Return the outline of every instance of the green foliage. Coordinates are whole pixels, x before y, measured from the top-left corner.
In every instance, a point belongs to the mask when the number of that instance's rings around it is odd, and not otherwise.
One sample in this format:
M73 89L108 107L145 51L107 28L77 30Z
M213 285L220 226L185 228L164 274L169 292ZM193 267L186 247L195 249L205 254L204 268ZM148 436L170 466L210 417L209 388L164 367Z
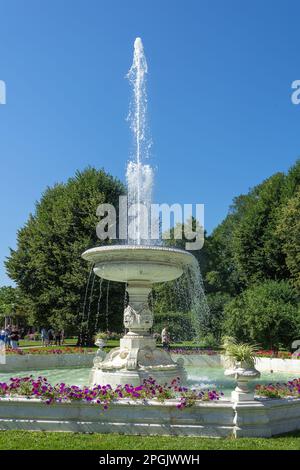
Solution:
M266 281L250 287L241 294L225 305L225 313L224 330L227 334L237 338L243 341L252 341L258 343L265 349L279 349L280 346L289 347L292 340L298 337L300 333L300 320L299 301L295 291L287 281Z
M103 331L100 331L96 333L94 337L94 340L101 339L107 341L114 340L118 340L121 338L122 334L108 331L107 332Z
M29 309L28 302L26 304L26 300L21 294L20 289L10 286L4 286L0 288L0 318L3 317L8 316L12 317L16 320L18 320L19 325L23 324L25 318L28 314Z
M269 280L278 281L282 280L291 281L296 288L300 288L300 199L300 161L299 159L287 174L277 173L250 190L247 194L241 195L235 198L226 218L213 232L210 236L205 235L204 247L198 252L193 252L199 263L204 282L210 314L206 321L206 334L212 334L215 339L219 341L225 327L230 329L239 339L246 338L250 328L244 318L243 312L245 297L240 294L259 282ZM183 278L175 283L168 283L155 288L156 306L160 312L177 311L188 312L191 308L191 302L187 306L188 296L181 293L189 291ZM168 245L183 248L185 243L184 235L180 241L173 238L175 233L183 232L183 226L176 226L173 230ZM288 343L292 333L296 334L289 320L280 337L284 344ZM230 309L240 312L235 316L232 312L230 319L226 318L226 325L223 325L224 308L232 298ZM289 310L296 308L288 305L280 311L290 319ZM261 335L257 334L258 327L252 326L254 338ZM262 334L262 342L271 344L274 339L267 340ZM278 308L272 305L271 311ZM285 303L283 299L280 305Z
M207 292L223 292L234 296L240 292L244 285L235 262L233 244L233 235L235 230L243 216L249 197L242 195L235 199L233 204L230 208L229 214L221 224L213 231L212 235L205 240L205 244L208 255L208 261L206 271L203 271L203 276Z
M238 294L246 287L269 278L275 280L294 278L297 286L299 271L299 216L297 220L299 209L300 165L299 159L286 176L282 173L277 173L250 190L248 194L235 198L228 215L225 219L213 232L211 236L207 238L206 249L209 261L207 267L203 272L207 292L227 292L234 296Z
M16 310L17 305L18 301L18 297L16 291L16 289L10 286L2 286L4 287L0 287L0 315L2 316L9 315L15 312Z
M191 340L195 338L195 333L193 329L191 315L190 313L176 312L169 311L171 312L161 312L155 314L154 321L153 332L161 334L162 329L166 326L168 326L172 342L180 342L188 340Z
M242 279L248 285L264 279L285 279L288 275L287 270L280 244L276 235L275 230L277 219L277 211L280 206L282 191L284 184L284 175L280 173L274 175L255 188L250 192L248 204L241 220L235 230L233 236L233 249L236 265Z
M279 213L278 222L276 233L282 244L282 250L285 256L285 261L291 275L291 280L297 289L300 291L300 187L295 196L289 199L285 205L284 204Z
M220 345L220 343L219 339L215 337L213 333L209 333L199 338L199 342L198 340L197 345L199 348L208 349L219 349Z
M216 341L220 341L221 339L223 327L224 311L225 305L231 300L231 296L227 293L221 292L217 292L213 293L207 293L207 300L210 311L210 315L207 322L207 327L215 340Z
M62 327L69 333L77 333L80 327L84 296L90 266L81 258L81 254L88 248L101 244L96 235L96 225L98 221L96 214L96 208L101 203L111 203L118 207L118 196L124 192L122 184L102 170L98 171L90 167L82 172L78 172L64 184L57 184L53 187L46 190L37 204L35 213L31 215L23 228L17 234L17 249L11 251L6 264L8 274L18 285L23 296L30 302L32 315L31 321L40 326ZM114 330L119 325L124 295L124 288L114 283L110 286L109 299L109 313ZM91 310L90 327L95 324L94 314L97 307L98 283L95 282L95 295L91 297L89 292L88 303L91 299ZM100 320L105 323L105 294L102 299ZM103 293L107 288L107 283L103 283ZM94 333L90 330L90 337Z

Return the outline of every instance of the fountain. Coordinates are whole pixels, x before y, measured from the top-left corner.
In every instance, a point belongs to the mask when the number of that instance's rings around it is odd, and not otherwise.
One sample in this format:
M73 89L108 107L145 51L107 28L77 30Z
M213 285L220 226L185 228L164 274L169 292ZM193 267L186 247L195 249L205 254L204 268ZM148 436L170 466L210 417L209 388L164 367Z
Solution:
M154 284L178 279L177 284L181 284L181 293L193 318L193 328L197 331L197 323L201 322L201 332L209 323L209 311L205 298L199 264L193 255L183 250L163 247L158 240L152 240L153 219L140 206L147 209L151 206L151 197L153 182L153 171L149 164L144 163L149 147L146 122L146 94L145 81L147 65L141 40L136 38L133 64L128 75L133 86L134 96L130 117L135 141L135 159L127 164L128 204L136 209L129 212L128 244L112 245L91 248L83 253L83 258L91 263L84 299L81 332L91 319L95 276L99 276L99 288L94 328L95 332L99 324L101 299L105 296L106 304L105 324L108 329L108 303L110 282L123 282L126 286L128 300L124 312L124 325L127 331L120 341L120 346L111 350L107 355L104 350L105 341L99 337L95 343L98 347L92 370L90 368L91 354L24 354L8 355L1 367L0 430L13 430L90 432L164 436L168 435L214 437L266 437L299 430L300 416L300 400L296 392L297 384L280 398L273 399L262 396L254 397L253 388L248 388L248 382L261 374L255 367L264 372L269 371L269 377L264 377L265 385L275 380L289 382L300 369L298 360L261 358L257 363L251 351L246 354L244 344L242 355L237 348L226 357L219 354L208 355L192 354L186 356L185 362L188 373L188 385L194 389L191 393L163 400L156 396L144 399L138 394L130 398L120 392L119 398L107 404L105 395L98 400L99 389L88 392L86 388L87 378L90 373L90 385L138 385L151 375L159 384L169 382L178 377L183 381L187 378L182 359L175 361L167 351L157 348L151 332L154 317L147 299ZM36 377L46 376L55 387L54 394L44 384L41 388L46 392L41 394L34 384ZM229 358L234 359L233 367L224 372L226 376L235 378L237 385L229 400L232 383L223 380L224 374L223 367ZM208 395L201 395L207 389L223 389L225 396L219 400L206 400ZM5 382L11 378L11 371L18 371L16 375L24 376L22 381L12 378L8 387ZM110 404L110 411L99 414L99 410ZM107 280L106 296L103 292L102 280ZM292 349L300 345L300 339L292 343ZM76 387L84 388L82 395ZM182 398L188 399L185 407ZM194 402L195 392L199 398ZM158 223L154 220L155 232Z
M146 96L145 79L147 71L147 64L144 53L141 38L136 38L134 46L134 59L128 77L133 86L133 101L130 115L135 144L135 160L128 163L127 171L128 205L136 208L135 213L131 213L131 233L128 244L96 247L88 250L81 255L84 259L94 264L94 273L103 279L126 283L129 302L124 311L124 325L127 331L125 335L120 341L120 346L111 350L106 357L101 353L95 359L90 378L90 384L108 384L115 385L128 383L137 385L150 375L160 383L169 382L178 377L184 382L186 375L182 361L175 362L167 351L157 348L151 333L151 328L153 324L153 313L149 307L148 297L154 283L170 281L179 278L186 268L195 266L197 262L193 255L183 250L163 247L152 242L148 211L141 211L141 205L149 209L151 202L151 196L153 181L153 172L150 165L143 163L143 158L147 157L149 146L147 137L146 114ZM150 227L145 233L144 226Z
M170 355L167 351L158 348L150 332L153 322L153 314L149 306L148 297L153 283L172 280L181 276L185 267L195 262L194 256L182 250L153 246L114 245L92 248L83 254L84 259L95 263L94 271L96 275L109 280L127 283L127 291L129 298L129 303L124 312L124 327L129 330L120 341L120 347L112 349L105 358L96 356L91 374L90 383L118 385L127 383L138 385L146 378L151 376L161 383L169 382L177 376L184 382L186 376L185 371L181 362L174 362Z

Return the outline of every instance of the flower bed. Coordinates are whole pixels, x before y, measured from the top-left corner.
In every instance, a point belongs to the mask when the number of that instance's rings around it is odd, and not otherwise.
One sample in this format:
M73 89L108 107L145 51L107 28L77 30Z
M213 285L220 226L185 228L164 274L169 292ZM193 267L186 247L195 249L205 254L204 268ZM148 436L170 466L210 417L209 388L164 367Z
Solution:
M255 393L257 396L276 399L281 398L291 397L300 398L300 379L298 378L287 382L288 383L277 383L273 384L271 383L267 385L256 385L255 389Z
M94 352L94 354L97 349L93 348L71 347L67 346L57 348L45 347L32 347L24 349L20 348L16 349L6 349L6 354L10 355L43 354L52 354L56 355L63 354L81 354ZM201 355L214 356L219 354L222 352L210 349L205 349L189 347L183 347L181 348L171 348L170 352L173 354L186 355ZM300 359L300 354L294 355L290 352L286 351L260 350L255 353L257 357L275 358L282 359Z
M277 358L282 359L292 359L290 358L296 359L300 359L300 354L298 353L293 355L291 352L287 351L283 351L265 350L260 350L256 352L256 356L259 357Z
M91 352L95 352L95 349L90 348L74 347L69 347L65 346L67 347L58 348L54 348L44 347L36 348L20 349L22 348L14 349L6 349L6 354L11 355L16 355L37 354L52 354L56 355L63 354L82 354Z
M0 384L0 397L16 397L39 398L47 404L58 402L82 401L95 403L99 404L102 410L106 410L111 402L126 398L132 400L141 400L145 403L150 399L156 399L161 402L170 399L178 399L177 409L180 409L191 406L197 401L214 401L219 400L223 393L212 390L201 390L189 389L180 385L178 377L169 385L159 385L154 379L150 378L144 381L142 385L135 387L128 384L121 386L121 385L114 389L109 385L102 386L98 385L91 388L85 387L72 386L62 383L51 385L45 377L39 376L36 380L32 376L11 378L8 383L4 382Z
M205 349L189 347L183 347L181 348L172 348L170 352L173 354L191 355L195 354L200 355L209 355L211 356L221 354L221 351L218 351L210 349ZM293 355L290 351L261 350L254 353L258 357L274 358L283 359L300 359L300 354Z

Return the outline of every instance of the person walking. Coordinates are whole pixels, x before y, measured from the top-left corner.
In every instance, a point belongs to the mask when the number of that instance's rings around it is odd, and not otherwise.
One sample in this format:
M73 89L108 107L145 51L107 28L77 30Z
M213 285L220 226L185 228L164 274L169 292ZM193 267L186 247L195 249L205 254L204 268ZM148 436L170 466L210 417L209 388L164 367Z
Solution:
M167 326L165 326L162 331L161 336L162 345L163 349L168 350L170 349L170 337L169 330Z
M0 335L0 350L5 349L7 334L5 328L1 328Z
M53 345L54 336L54 332L52 328L51 327L48 331L48 342L49 346Z
M61 332L58 328L55 332L55 344L56 346L60 346L61 344Z
M48 344L48 333L46 329L46 328L43 327L41 330L41 334L42 346L47 346Z
M6 330L5 328L6 333L5 342L6 347L9 348L11 345L11 336L12 330L11 325L7 325Z
M19 336L19 332L17 328L13 328L11 332L10 339L12 349L17 349L18 347Z

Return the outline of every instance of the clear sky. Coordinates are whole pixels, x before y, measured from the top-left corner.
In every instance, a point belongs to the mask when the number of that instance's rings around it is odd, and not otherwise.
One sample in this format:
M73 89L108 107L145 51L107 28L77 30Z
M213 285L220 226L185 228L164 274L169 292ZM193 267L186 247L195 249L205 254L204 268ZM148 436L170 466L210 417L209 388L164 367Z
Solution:
M124 78L132 61L133 42L136 36L142 36L149 67L148 87L150 124L153 140L152 163L156 168L155 202L205 203L206 230L211 231L225 216L233 197L242 193L277 171L286 171L300 154L300 106L291 104L291 82L300 78L300 2L291 0L147 0L0 0L0 79L5 81L7 88L7 105L0 105L0 207L1 219L0 242L0 285L9 283L3 264L9 247L15 247L17 229L23 225L44 189L73 175L76 169L82 169L89 165L101 167L123 180L131 139L126 119L130 94L128 83Z

